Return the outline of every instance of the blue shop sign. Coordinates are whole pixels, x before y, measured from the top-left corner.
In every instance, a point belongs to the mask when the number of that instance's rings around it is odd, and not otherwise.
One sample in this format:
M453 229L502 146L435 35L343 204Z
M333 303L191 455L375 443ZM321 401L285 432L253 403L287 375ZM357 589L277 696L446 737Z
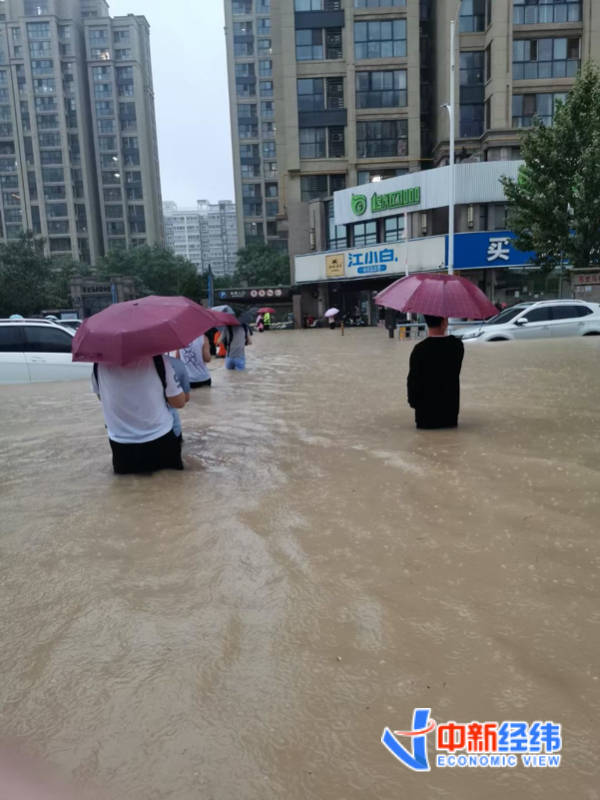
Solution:
M535 254L531 252L524 252L514 248L513 241L516 235L509 231L495 231L491 232L464 233L455 235L455 251L454 264L456 270L504 267L520 267L531 266L531 259ZM446 264L448 257L448 239L446 235Z

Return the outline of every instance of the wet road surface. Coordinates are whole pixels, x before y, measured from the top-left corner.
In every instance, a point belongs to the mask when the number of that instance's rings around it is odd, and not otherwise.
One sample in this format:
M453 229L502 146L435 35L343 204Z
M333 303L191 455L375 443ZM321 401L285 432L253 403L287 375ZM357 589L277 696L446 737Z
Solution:
M404 394L410 342L388 341L384 330L348 330L343 338L338 331L271 332L255 336L247 373L227 373L215 363L213 389L198 389L183 413L185 473L114 477L99 404L85 382L0 387L0 560L2 733L81 781L97 783L111 797L132 800L297 800L417 799L600 798L597 750L600 697L598 546L600 511L600 339L468 345L463 369L461 426L457 431L416 431ZM384 727L408 729L414 706L430 707L436 720L553 720L564 724L563 764L559 769L437 769L418 775L397 762L379 742Z

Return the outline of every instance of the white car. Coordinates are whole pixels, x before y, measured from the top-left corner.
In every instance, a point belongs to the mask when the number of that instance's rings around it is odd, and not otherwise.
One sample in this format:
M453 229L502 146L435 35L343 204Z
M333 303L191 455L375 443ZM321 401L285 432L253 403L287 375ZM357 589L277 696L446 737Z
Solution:
M450 332L464 341L500 341L539 338L551 338L596 335L600 335L600 304L574 300L549 300L545 301L520 303L504 310L487 321L475 325L454 327Z
M0 318L0 384L9 384L84 379L90 377L92 365L88 363L73 363L71 353L71 346L75 331L61 326L47 320L25 319L5 320Z

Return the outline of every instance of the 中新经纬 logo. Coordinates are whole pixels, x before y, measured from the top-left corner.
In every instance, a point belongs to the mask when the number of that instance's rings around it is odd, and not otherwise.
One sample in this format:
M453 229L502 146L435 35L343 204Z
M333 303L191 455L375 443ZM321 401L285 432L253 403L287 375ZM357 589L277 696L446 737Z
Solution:
M537 721L530 723L522 721L495 721L460 723L450 721L440 724L430 718L431 708L415 708L413 714L412 730L396 730L384 729L381 739L382 743L402 764L416 772L431 771L427 742L429 734L434 734L436 747L435 764L438 768L475 767L513 768L519 765L530 768L540 768L559 767L561 762L562 738L561 724L550 721ZM406 737L410 741L411 749L407 749L398 739Z

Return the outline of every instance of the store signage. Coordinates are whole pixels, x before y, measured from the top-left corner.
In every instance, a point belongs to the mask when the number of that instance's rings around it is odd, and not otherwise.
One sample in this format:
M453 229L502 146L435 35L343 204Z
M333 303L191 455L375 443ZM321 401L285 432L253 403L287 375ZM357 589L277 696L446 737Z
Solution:
M345 273L345 260L343 253L326 256L326 276L329 278L335 278L344 277Z
M374 213L417 205L421 202L421 191L419 186L385 194L372 193L370 200L370 207L371 213ZM351 196L351 207L352 211L355 216L361 216L365 214L368 208L369 203L366 195L360 194L356 194Z
M291 291L290 287L285 287L259 288L250 287L246 288L237 288L216 290L216 295L219 300L226 300L251 302L265 299L282 301L291 298Z
M457 270L502 267L516 268L521 267L531 267L534 253L520 251L514 245L515 234L509 231L499 231L495 232L481 232L457 234L455 238L455 252L454 265ZM446 264L448 253L448 237L446 237Z
M600 284L600 272L595 273L583 274L575 274L575 283L578 285L596 285Z

